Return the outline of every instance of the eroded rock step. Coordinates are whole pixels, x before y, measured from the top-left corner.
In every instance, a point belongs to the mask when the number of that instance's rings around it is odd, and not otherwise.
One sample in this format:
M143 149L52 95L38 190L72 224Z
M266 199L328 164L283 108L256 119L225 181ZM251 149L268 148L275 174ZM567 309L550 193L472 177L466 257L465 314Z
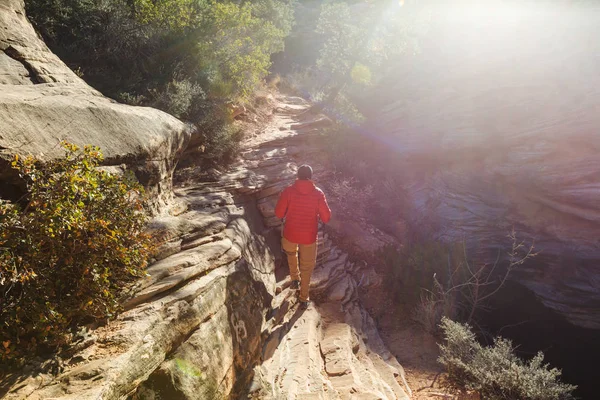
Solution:
M264 399L409 399L410 390L406 384L403 369L385 347L370 316L362 308L355 296L356 283L350 272L353 268L348 264L346 255L333 249L327 261L315 269L315 276L319 279L311 281L311 294L320 299L305 312L298 308L296 294L287 288L273 300L272 306L275 311L269 330L270 334L263 348L263 363L255 369L254 380L249 390L251 398Z

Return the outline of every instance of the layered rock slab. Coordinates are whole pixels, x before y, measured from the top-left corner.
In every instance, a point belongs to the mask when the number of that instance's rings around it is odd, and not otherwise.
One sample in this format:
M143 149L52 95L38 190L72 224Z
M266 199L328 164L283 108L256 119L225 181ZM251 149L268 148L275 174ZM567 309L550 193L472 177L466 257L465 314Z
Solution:
M105 157L105 164L133 171L140 182L148 189L151 202L157 208L172 198L172 174L180 154L194 130L170 115L155 109L122 105L103 96L72 72L57 56L52 53L38 36L26 17L23 0L5 0L0 5L0 177L3 181L0 194L7 197L15 196L21 184L9 163L14 154L31 155L47 160L60 156L64 153L59 144L63 139L78 145L92 144L100 147Z

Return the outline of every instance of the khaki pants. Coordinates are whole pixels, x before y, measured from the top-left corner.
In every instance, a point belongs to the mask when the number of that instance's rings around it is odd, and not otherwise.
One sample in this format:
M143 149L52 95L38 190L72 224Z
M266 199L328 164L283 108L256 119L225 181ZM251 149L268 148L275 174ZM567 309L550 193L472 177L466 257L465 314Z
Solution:
M309 288L311 276L316 264L317 248L317 243L309 244L310 245L292 243L282 236L282 245L287 257L290 273L291 280L300 280L300 301L309 301ZM299 263L298 260L298 251L299 253Z

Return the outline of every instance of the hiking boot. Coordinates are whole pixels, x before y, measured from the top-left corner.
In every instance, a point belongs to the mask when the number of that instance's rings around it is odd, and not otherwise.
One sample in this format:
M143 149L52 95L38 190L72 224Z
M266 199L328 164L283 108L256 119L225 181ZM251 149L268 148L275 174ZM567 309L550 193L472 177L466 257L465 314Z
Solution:
M309 301L300 301L300 308L301 310L305 310L310 306L311 302Z
M290 286L290 288L294 290L298 290L300 287L300 281L296 280L293 280Z

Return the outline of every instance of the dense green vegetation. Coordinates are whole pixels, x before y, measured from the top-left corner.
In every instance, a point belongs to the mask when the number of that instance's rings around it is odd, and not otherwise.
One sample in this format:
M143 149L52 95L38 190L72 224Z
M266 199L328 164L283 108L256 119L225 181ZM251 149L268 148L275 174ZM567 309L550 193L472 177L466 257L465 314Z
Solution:
M21 360L23 356L42 349L52 348L69 342L70 329L82 323L111 316L117 311L123 287L142 274L150 252L150 239L144 232L146 216L142 208L142 189L133 176L112 174L97 168L102 160L102 154L98 148L87 146L80 153L75 145L64 143L65 156L43 164L33 157L15 158L12 164L27 184L28 196L19 204L0 201L0 327L0 357L4 365Z
M181 118L199 125L207 153L206 159L217 163L229 155L223 148L233 151L240 135L229 126L229 114L227 104L250 102L254 93L268 73L272 54L283 50L284 40L293 25L293 0L250 0L242 2L207 0L26 0L28 15L51 49L90 84L108 96L135 105L146 105L159 108Z
M288 74L288 79L293 87L317 103L313 111L319 111L324 109L340 122L352 125L360 121L357 108L366 87L378 84L400 58L418 52L418 38L428 27L428 9L422 3L413 1L409 3L388 1L338 1L310 3L312 8L318 8L318 18L298 16L299 24L303 23L302 36L313 45L309 48L297 38L292 42L293 48L288 58L297 61L299 67L293 72Z
M316 31L322 38L323 42L316 65L321 74L325 75L329 86L327 96L324 100L326 106L333 104L336 98L346 87L370 85L373 81L375 75L390 60L405 52L416 50L416 36L408 29L415 24L406 16L411 12L401 8L400 3L382 2L341 2L323 3Z
M566 384L560 382L561 371L544 364L544 355L540 352L530 360L526 362L516 356L514 348L511 341L501 338L496 338L492 346L483 346L478 343L475 335L469 326L457 323L444 318L441 325L443 331L444 339L444 344L440 345L441 353L439 360L447 369L450 381L462 388L476 391L480 394L481 398L493 400L566 400L575 398L572 394L576 387L572 385Z

